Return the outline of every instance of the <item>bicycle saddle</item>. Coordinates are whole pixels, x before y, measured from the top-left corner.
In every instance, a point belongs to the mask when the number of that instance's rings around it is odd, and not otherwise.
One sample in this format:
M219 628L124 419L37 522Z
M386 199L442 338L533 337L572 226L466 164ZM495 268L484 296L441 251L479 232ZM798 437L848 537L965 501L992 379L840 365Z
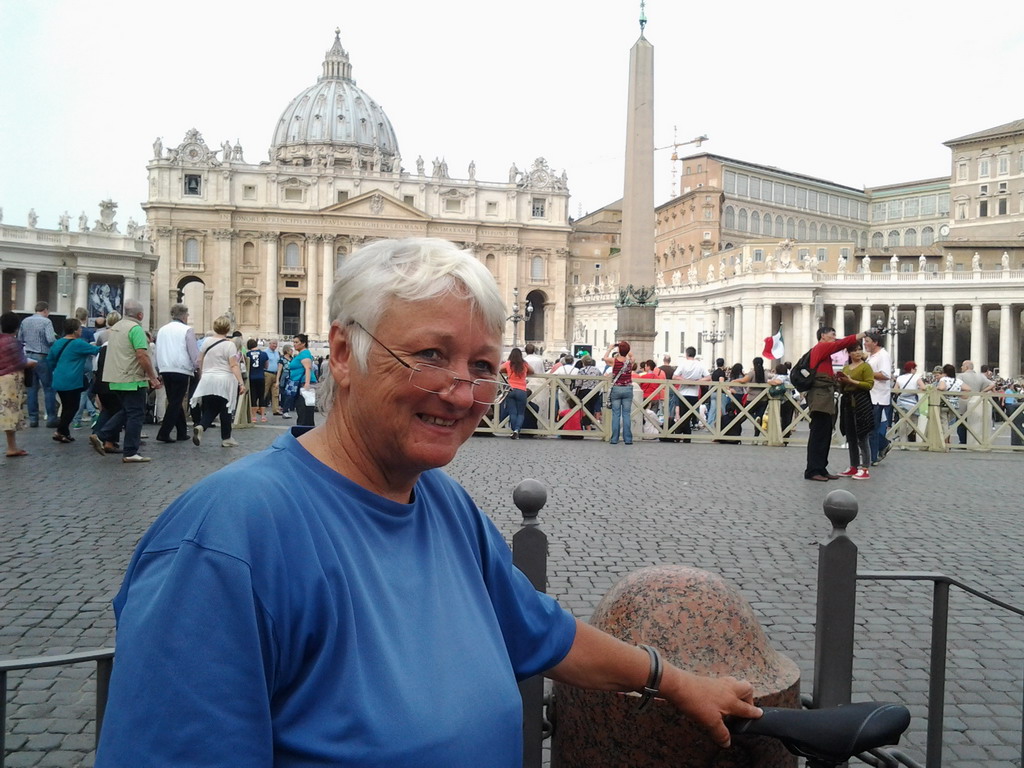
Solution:
M840 763L855 755L880 746L897 744L900 736L910 724L910 712L902 705L868 702L842 705L824 709L796 709L765 707L761 718L750 720L731 717L725 719L731 733L736 734L769 736L779 740L795 755Z

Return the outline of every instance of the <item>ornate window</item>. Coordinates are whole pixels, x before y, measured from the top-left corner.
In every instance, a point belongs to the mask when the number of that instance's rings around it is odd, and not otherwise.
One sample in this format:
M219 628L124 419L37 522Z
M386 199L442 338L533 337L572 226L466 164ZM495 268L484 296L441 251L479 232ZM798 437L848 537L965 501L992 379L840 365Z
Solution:
M335 275L337 272L341 268L345 258L347 255L347 248L344 246L340 246L336 249L335 258Z
M934 244L934 229L931 227L923 227L921 234L921 246L928 246Z
M496 256L492 253L488 253L485 258L485 265L488 270L492 275L496 275L497 268L496 265Z
M738 220L737 227L739 231L747 231L748 223L748 215L746 209L740 208L738 215Z
M808 227L808 236L810 241L816 241L818 238L818 230L816 222L811 222Z
M246 241L243 246L243 255L242 262L244 266L255 266L255 245L250 241Z
M766 235L772 235L772 230L773 220L771 214L766 214L764 217L762 227L762 233Z
M807 240L807 222L802 219L798 222L797 229L797 238L802 241Z
M917 231L912 228L905 231L904 236L904 245L911 246L917 246Z
M531 260L531 280L538 281L543 281L545 278L545 267L544 258L538 255L533 257Z
M791 239L796 238L796 224L794 219L791 217L786 220L786 236Z
M723 227L726 229L735 229L735 209L731 206L727 206L725 210L723 221Z
M184 179L184 185L183 194L187 196L201 196L202 192L202 177L198 174L185 174Z
M880 232L876 232L872 234L871 241L871 247L875 249L879 249L883 247L884 243L884 235Z
M291 242L286 245L285 252L284 266L287 268L297 268L301 266L299 245L295 242Z
M750 217L750 225L749 229L751 233L758 234L761 230L761 221L759 212L753 211Z
M783 218L780 216L776 216L775 223L775 234L780 237L784 236L785 230L785 224Z
M900 234L898 230L893 230L888 233L888 241L887 243L889 247L898 247L900 244Z
M546 200L543 198L533 198L531 205L531 214L533 218L544 218L546 215Z

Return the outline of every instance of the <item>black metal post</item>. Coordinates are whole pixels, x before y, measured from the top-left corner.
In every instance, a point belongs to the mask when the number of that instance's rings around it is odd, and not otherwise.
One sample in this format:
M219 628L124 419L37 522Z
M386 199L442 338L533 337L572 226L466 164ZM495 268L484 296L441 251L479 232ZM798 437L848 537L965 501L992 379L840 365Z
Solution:
M96 706L95 742L98 749L101 730L108 698L110 680L112 671L113 657L97 659Z
M538 525L538 513L546 502L547 494L545 487L537 480L525 479L517 485L513 493L513 501L523 516L523 526L513 535L512 552L514 565L526 575L536 590L546 592L547 536ZM540 768L542 764L542 747L544 735L544 678L539 674L520 682L519 687L523 702L523 768Z
M946 580L936 580L933 586L933 604L928 713L926 764L927 768L940 768L942 763L944 712L949 600L950 583Z
M814 707L821 708L850 703L852 690L853 649L858 546L846 535L846 527L857 515L858 505L854 496L844 489L829 492L823 503L824 513L834 526L828 542L819 546L813 701Z

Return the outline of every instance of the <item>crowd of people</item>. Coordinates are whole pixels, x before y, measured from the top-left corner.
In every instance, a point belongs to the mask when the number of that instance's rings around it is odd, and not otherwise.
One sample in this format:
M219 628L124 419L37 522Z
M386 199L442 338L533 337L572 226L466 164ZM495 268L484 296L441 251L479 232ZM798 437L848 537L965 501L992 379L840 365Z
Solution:
M84 308L63 320L59 339L46 302L37 303L34 314L22 320L15 312L0 316L0 428L5 432L8 458L26 457L29 452L18 445L17 432L43 424L52 430L55 443L75 443L76 430L88 428L87 441L99 455L120 454L124 464L144 464L152 460L141 453L145 423L160 422L154 439L160 443L191 442L198 447L215 423L220 427L220 445L226 449L240 445L232 436L233 424L247 416L254 423L267 423L267 413L313 427L320 367L312 357L305 334L296 334L289 345L243 338L226 315L214 319L212 331L197 337L185 305L177 303L170 308L170 321L152 334L144 328L144 309L142 303L128 298L123 304L124 313L112 312L89 325Z
M803 394L790 385L791 362L776 361L773 369L757 356L748 368L739 362L730 366L720 357L709 372L693 347L686 348L683 359L676 364L665 354L660 367L652 358L638 363L628 342L614 342L598 360L586 352L561 355L547 366L532 343L512 350L502 370L529 359L527 372L510 377L516 407L503 407L499 422L508 416L513 438L518 438L526 415L540 407L531 390L543 389L541 382L529 378L540 372L567 379L556 391L573 393L576 403L560 394L556 412L567 430L588 430L609 417L610 444L632 444L636 425L630 415L642 410L644 430L688 444L693 431L705 428L717 435L714 442L739 444L744 424L752 424L754 439L764 439L768 429L768 405L771 399L779 400L780 435L787 445L795 430L798 405L809 411L809 442L806 478L819 481L847 477L870 480L870 467L879 465L889 454L893 434L901 444L913 443L926 433L928 398L923 395L931 388L945 393L939 413L931 415L941 421L946 443L955 437L961 444L981 442L983 409L978 398L960 397L959 392L993 392L992 421L1013 420L1015 428L1009 431L1011 445L1024 445L1024 409L1018 414L1017 405L1024 392L1020 382L998 378L996 369L983 364L977 372L972 360L963 361L959 372L950 364L935 367L931 373L919 373L915 361L907 361L896 371L882 334L874 330L837 339L833 328L821 328L811 358L817 377L811 391ZM849 468L837 474L828 471L826 450L837 427L850 454ZM604 415L602 392L609 398Z

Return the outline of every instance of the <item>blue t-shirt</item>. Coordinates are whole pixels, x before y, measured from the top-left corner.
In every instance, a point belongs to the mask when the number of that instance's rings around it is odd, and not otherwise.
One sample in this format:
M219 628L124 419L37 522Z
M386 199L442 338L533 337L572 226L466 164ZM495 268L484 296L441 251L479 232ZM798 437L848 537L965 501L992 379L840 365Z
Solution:
M86 360L99 353L100 349L84 341L80 338L70 339L63 337L54 342L48 355L47 362L52 370L52 386L55 391L69 391L83 388L83 379L86 368Z
M263 380L265 377L265 372L268 358L266 352L256 349L246 351L246 358L248 366L248 376L250 380Z
M301 387L305 380L305 371L301 361L307 358L310 362L310 382L313 383L317 381L315 361L307 348L294 356L289 363L288 369L289 377L292 381L299 382Z
M575 620L551 598L535 591L511 562L510 549L497 530L460 487L439 469L426 472L418 479L412 504L397 504L361 488L319 462L289 432L263 452L234 463L197 484L163 513L139 544L114 605L118 621L117 652L96 768L148 766L288 767L307 766L510 768L521 766L521 700L515 681L553 667L565 657L575 637ZM258 478L259 494L238 494Z

